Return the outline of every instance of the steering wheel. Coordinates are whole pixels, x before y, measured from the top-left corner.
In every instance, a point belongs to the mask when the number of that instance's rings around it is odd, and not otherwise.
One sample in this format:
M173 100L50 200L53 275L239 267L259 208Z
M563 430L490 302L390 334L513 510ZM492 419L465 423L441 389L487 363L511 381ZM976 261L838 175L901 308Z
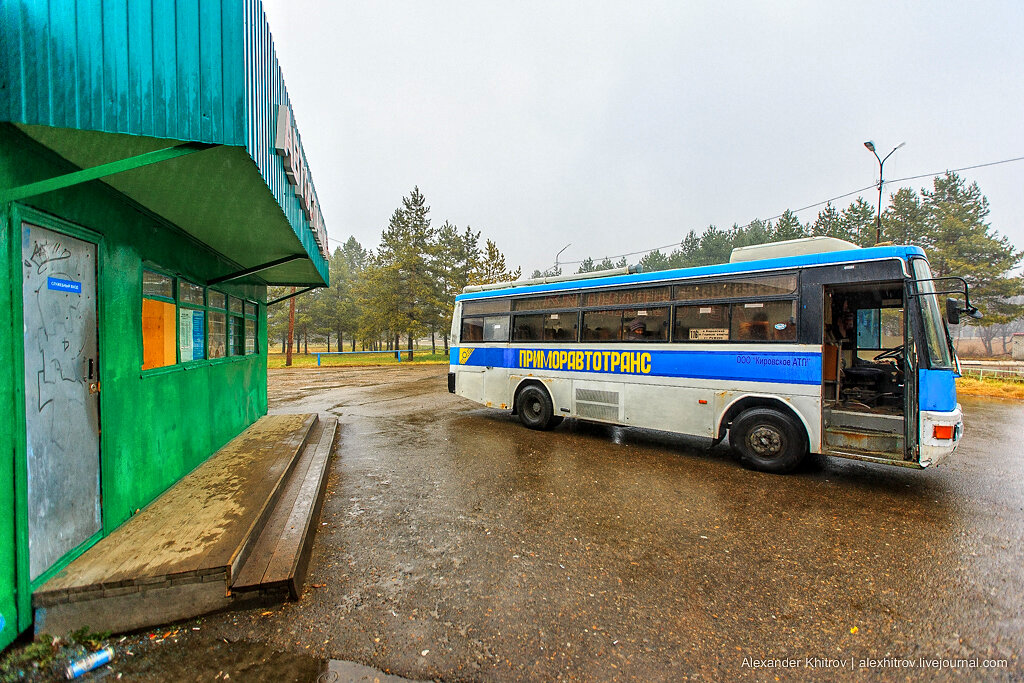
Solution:
M876 361L887 359L894 359L901 358L904 353L904 345L901 345L885 350L872 358Z

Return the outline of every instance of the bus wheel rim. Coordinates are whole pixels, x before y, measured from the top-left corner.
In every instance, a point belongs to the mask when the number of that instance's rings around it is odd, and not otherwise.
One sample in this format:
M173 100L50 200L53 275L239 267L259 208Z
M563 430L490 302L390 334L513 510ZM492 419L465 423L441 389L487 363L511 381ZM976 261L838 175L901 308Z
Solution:
M752 430L748 436L747 442L752 451L757 455L761 457L776 457L782 452L782 437L778 430L766 425L760 425Z
M533 398L527 402L527 412L531 417L536 418L540 416L541 412L541 400Z

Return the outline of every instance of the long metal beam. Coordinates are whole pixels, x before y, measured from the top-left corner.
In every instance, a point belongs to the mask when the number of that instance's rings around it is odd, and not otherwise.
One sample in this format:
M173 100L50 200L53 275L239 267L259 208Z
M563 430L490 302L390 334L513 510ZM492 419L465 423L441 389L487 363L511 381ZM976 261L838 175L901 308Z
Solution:
M312 286L276 299L267 303L268 307L275 304L285 301L292 298L311 291L322 288L323 287L317 286Z
M310 258L306 255L294 254L273 261L212 279L207 282L207 286L211 286L259 272L273 267L301 259L305 259Z
M0 203L15 201L37 195L62 189L101 178L213 148L220 145L197 142L188 142L183 144L146 153L107 163L24 185L0 190Z

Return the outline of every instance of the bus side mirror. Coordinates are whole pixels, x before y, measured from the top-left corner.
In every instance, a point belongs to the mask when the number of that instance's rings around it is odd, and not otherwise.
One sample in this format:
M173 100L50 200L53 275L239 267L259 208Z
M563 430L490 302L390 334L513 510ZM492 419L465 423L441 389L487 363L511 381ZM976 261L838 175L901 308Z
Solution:
M952 298L947 298L946 305L946 313L947 323L950 325L956 325L960 324L960 317L961 309L957 301Z
M970 317L974 319L982 319L983 315L981 311L975 307L970 305L965 305L962 309L956 300L952 298L948 298L946 302L946 317L948 325L956 325L960 324L961 313L965 313Z

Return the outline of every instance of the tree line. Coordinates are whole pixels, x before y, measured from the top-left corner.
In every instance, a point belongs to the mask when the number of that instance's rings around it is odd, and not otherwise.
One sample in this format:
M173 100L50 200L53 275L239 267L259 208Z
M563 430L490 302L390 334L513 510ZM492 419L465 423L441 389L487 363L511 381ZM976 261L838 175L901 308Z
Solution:
M334 349L393 350L404 341L407 349L413 349L413 340L429 336L433 353L439 342L447 353L454 298L468 285L520 279L521 268L511 269L496 244L468 226L461 229L446 220L438 229L431 225L429 205L417 186L393 212L376 251L366 249L352 236L329 256L331 286L296 298L294 340L307 351L310 339ZM1024 253L989 225L989 203L976 182L969 183L954 172L934 177L931 188L902 188L892 194L881 221L881 242L922 246L926 250L935 276L959 275L970 284L972 302L986 314L982 321L964 320L975 325L989 355L993 355L993 340L1024 325L1024 280L1011 272L1021 263ZM876 208L860 197L841 210L828 203L811 222L802 222L793 211L787 210L775 220L757 220L725 229L712 225L700 233L691 229L672 252L650 251L637 264L646 272L728 262L732 248L814 236L837 237L865 247L876 244ZM272 342L287 343L289 305L281 304L269 308L268 333ZM626 257L617 260L586 258L578 267L580 273L627 266ZM532 277L560 275L560 267L534 271ZM269 300L288 295L288 288L270 288Z
M429 336L435 354L439 337L447 353L455 296L467 286L519 279L521 269L511 270L495 242L485 238L481 244L481 232L468 226L462 229L447 221L437 228L431 225L430 208L418 187L414 187L392 214L376 251L366 249L352 236L329 256L330 287L295 297L293 332L294 345L307 353L310 340L326 344L328 350L341 350L346 343L349 350L398 350L403 340L412 356L414 340ZM268 318L268 336L271 343L280 342L283 349L288 341L290 306L286 303L270 307ZM272 287L268 293L268 301L288 295L290 288Z

